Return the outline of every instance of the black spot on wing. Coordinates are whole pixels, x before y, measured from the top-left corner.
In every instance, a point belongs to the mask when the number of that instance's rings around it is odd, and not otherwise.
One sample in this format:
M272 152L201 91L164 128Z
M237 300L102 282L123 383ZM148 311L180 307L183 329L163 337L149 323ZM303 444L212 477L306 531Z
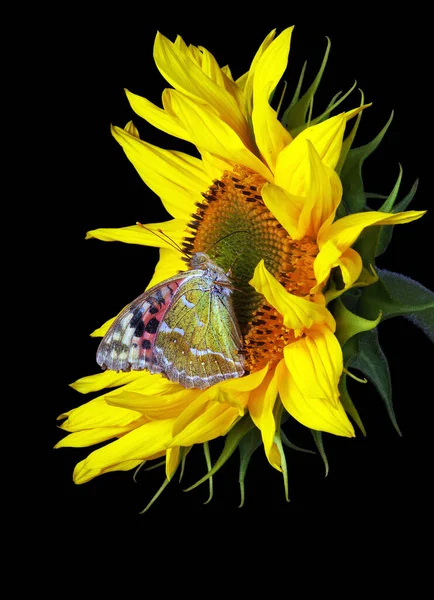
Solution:
M143 336L145 329L145 328L144 324L142 320L140 320L137 325L134 334L134 336L139 338Z
M144 331L151 334L157 333L156 332L160 323L157 318L153 317L154 318L150 319L144 328Z
M143 349L146 350L150 349L151 348L151 344L150 340L146 339L144 339L141 344Z
M139 308L141 309L137 309L129 324L130 327L132 328L136 328L141 321L143 313L143 308Z
M155 305L151 305L151 307L149 309L150 314L156 314L158 313L160 309L156 306Z
M157 302L161 305L165 305L165 300L163 295L160 289L158 289L155 294L155 298ZM170 290L172 289L168 286Z

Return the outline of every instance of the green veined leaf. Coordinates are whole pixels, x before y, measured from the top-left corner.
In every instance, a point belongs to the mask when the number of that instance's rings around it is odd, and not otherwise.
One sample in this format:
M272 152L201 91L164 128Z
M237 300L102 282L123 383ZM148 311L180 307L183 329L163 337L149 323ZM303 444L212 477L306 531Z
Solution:
M348 365L361 371L373 384L382 398L391 421L398 434L402 435L398 426L393 408L392 397L392 387L389 367L387 359L379 343L377 329L364 332L358 335L357 339L359 347L359 353L348 361Z
M366 318L373 318L381 310L383 320L397 316L403 316L408 318L417 326L434 342L434 293L426 288L421 284L403 275L384 270L376 269L380 278L378 282L363 289L359 301L358 312Z

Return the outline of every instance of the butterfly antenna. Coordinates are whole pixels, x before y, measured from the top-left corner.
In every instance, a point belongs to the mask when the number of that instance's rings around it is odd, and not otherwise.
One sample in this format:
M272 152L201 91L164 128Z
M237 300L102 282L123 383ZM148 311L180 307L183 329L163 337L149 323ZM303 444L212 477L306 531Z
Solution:
M157 232L150 229L141 223L140 222L136 222L136 224L140 226L160 239L169 243L170 246L179 251L183 254L187 256L188 256L187 252L183 249L171 238L161 229L157 229Z
M211 245L207 250L207 252L216 245L225 239L235 234L240 233L251 233L247 230L238 230L231 232L222 237Z

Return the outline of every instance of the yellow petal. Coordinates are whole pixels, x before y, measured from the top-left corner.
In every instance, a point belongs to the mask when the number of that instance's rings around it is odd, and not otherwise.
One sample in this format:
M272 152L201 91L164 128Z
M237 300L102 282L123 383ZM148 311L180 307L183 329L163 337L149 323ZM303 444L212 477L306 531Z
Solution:
M293 26L284 30L267 48L259 60L255 72L253 82L253 105L252 120L255 140L262 157L272 172L274 172L278 155L292 140L291 136L278 119L276 111L270 106L269 101L271 95L275 89L286 69Z
M241 108L234 97L224 88L207 76L197 64L188 56L181 52L165 37L157 32L154 47L154 57L157 67L165 79L177 90L187 97L215 108L222 120L228 124L242 138L246 140L249 136L247 122Z
M148 100L125 89L128 100L134 112L154 126L172 136L191 142L188 134L179 122L178 119L168 112L156 106Z
M296 336L303 330L311 328L313 325L326 324L333 332L335 329L335 322L331 314L325 306L309 301L289 293L267 270L262 259L255 269L254 275L252 279L249 283L259 292L264 295L268 303L281 313L283 317L285 326L289 329L293 329Z
M359 277L362 271L363 265L362 260L360 256L356 251L349 247L342 255L339 261L338 265L341 270L342 276L345 286L345 290L352 286L356 281Z
M172 249L160 248L159 255L160 253L160 258L155 268L154 274L145 289L148 290L154 286L159 284L179 273L187 270L187 264L183 259L183 255L179 251Z
M307 128L302 132L287 146L282 150L277 159L274 182L292 194L298 196L306 196L307 191L306 174L309 170L309 148L307 140L311 142L324 165L334 169L339 159L347 116L343 113L318 124Z
M159 393L155 391L151 395L146 388L140 393L136 391L120 390L118 394L111 395L107 400L110 405L123 407L133 409L139 411L150 420L171 418L179 416L200 394L200 390L193 389L189 390L184 388L178 384L175 384L166 390Z
M427 211L409 211L393 214L376 211L370 211L361 213L352 214L339 219L327 228L323 228L320 232L318 238L318 244L321 250L324 245L330 240L343 252L355 242L365 227L379 224L384 225L392 225L408 223L421 218Z
M180 447L174 447L172 448L168 448L166 452L166 476L169 481L175 472L179 464L180 454Z
M229 124L220 118L210 105L200 105L195 103L187 97L172 91L172 105L181 122L189 132L200 153L204 150L217 157L235 164L242 164L261 174L268 180L272 180L272 174L262 162L248 147L248 140L241 138Z
M214 156L208 152L202 149L201 153L204 169L208 175L212 179L221 179L222 173L226 170L232 171L233 166L230 162Z
M153 455L167 448L172 438L173 419L163 421L152 421L141 426L128 433L119 439L93 452L83 461L78 464L74 471L74 481L78 484L82 484L103 473L115 470L128 470L136 466Z
M120 386L136 380L142 377L142 373L136 371L132 371L127 373L123 372L118 372L106 370L106 371L96 374L84 377L69 385L75 390L83 394L97 391L108 388Z
M136 225L120 228L101 228L87 232L86 239L94 238L104 241L117 241L132 244L165 248L173 248L173 244L158 232L161 230L173 240L176 244L181 245L185 232L187 221L183 219L172 219L174 220L158 223L145 224L146 229L140 225Z
M266 183L262 188L261 193L264 203L273 215L280 223L293 239L299 239L304 236L299 235L299 230L298 225L302 207L304 202L304 199L292 195L277 185Z
M244 414L248 401L250 392L258 387L266 376L268 371L268 365L262 369L243 377L239 378L230 379L215 385L207 389L203 395L202 402L206 396L210 400L214 400L234 407L238 409L240 416Z
M148 421L144 418L138 419L129 425L124 427L106 427L96 428L75 432L70 434L58 442L53 448L57 449L64 447L87 447L93 445L119 437L129 432L132 428L140 426Z
M142 414L138 411L125 408L116 407L108 405L104 396L100 396L62 415L68 417L66 421L61 425L62 429L71 432L104 427L123 427L142 417Z
M280 396L283 404L289 413L302 424L312 429L331 433L342 436L351 437L355 435L354 430L338 398L339 394L337 386L342 369L342 351L335 337L327 328L326 328L285 347L284 352L285 360L280 362L276 368Z
M248 403L249 413L254 423L261 431L265 451L267 458L272 466L281 472L281 458L278 450L274 443L274 439L276 431L276 425L273 412L274 405L278 394L278 379L274 369L268 373L266 377L258 387L251 392Z
M303 206L300 217L298 234L300 239L306 236L316 239L319 231L324 222L328 219L333 220L337 208L342 198L342 185L338 176L334 170L324 164L312 143L308 139L307 143L308 149L308 160L306 163L308 169L305 175L306 187L306 200Z
M320 289L328 279L331 269L338 266L341 268L346 288L350 287L357 279L362 269L362 264L359 255L350 247L357 239L365 227L379 224L384 225L392 225L410 222L422 217L426 211L410 211L392 214L375 211L370 211L346 216L336 221L331 225L322 227L318 236L318 243L320 250L314 262L314 270L317 283L313 290Z
M249 71L236 80L237 85L243 92L247 114L251 117L253 105L253 83L255 72L261 57L274 39L276 33L276 29L273 29L266 37L259 48L254 57L249 70Z
M147 143L135 137L119 127L112 127L112 134L123 148L128 158L132 163L145 183L160 197L167 211L174 217L186 220L190 218L191 213L195 211L195 203L202 192L207 190L211 183L204 171L200 160L183 153L165 150Z
M190 446L198 443L202 443L226 434L234 423L240 416L238 409L219 401L209 400L207 394L203 393L178 417L173 429L173 436L172 446Z
M235 83L232 78L227 75L224 68L220 68L214 56L207 49L202 46L198 46L202 56L201 67L202 71L211 79L221 87L228 91L242 111L242 92ZM230 76L230 69L229 74Z

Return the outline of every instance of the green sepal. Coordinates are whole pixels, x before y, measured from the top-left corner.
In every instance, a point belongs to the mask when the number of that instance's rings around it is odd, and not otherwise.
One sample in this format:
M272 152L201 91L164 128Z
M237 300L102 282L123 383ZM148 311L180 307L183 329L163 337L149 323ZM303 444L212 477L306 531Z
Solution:
M224 465L234 452L243 438L249 431L255 427L255 426L249 415L246 415L237 422L227 434L224 447L220 455L212 469L198 481L184 491L189 491L199 486L211 477Z
M378 325L381 319L381 311L374 320L364 318L350 311L345 305L343 301L344 297L336 299L333 303L331 310L336 322L336 330L335 334L342 347L344 346L349 339L361 332L372 330L374 328Z
M427 335L430 340L434 342L434 293L419 283L403 275L384 270L377 269L380 279L374 284L363 289L358 306L358 311L364 318L373 319L380 309L382 313L382 321L397 316L403 316L408 318Z
M353 248L360 254L364 267L366 268L375 264L375 259L379 254L379 248L382 231L388 227L380 226L370 226L365 229L359 237ZM403 173L401 165L399 165L399 174L396 182L390 194L379 209L379 212L391 213L399 191ZM384 237L382 243L384 245Z
M357 425L361 431L366 438L366 431L362 421L358 412L349 394L347 387L347 374L343 373L340 380L339 385L340 401L344 409L350 416Z
M210 452L209 447L209 443L204 441L203 445L205 458L207 467L208 473L211 471L212 465ZM209 495L208 499L204 502L205 505L209 503L212 499L213 495L213 478L211 475L208 480L209 484Z
M328 461L323 444L322 433L323 432L311 429L310 430L316 445L319 453L324 463L325 469L325 477L327 477L329 472L329 465Z
M295 102L293 100L285 112L282 118L282 123L291 134L294 137L308 125L306 122L306 115L311 108L313 103L313 99L320 83L325 69L329 54L331 45L330 39L327 37L327 46L321 66L314 80L311 85L302 97Z
M245 499L245 488L244 483L247 470L251 457L256 450L262 445L262 438L260 430L256 428L249 431L241 440L238 447L240 454L239 480L241 501L240 502L239 509L244 505Z
M296 445L291 442L281 428L280 434L283 445L284 445L294 450L301 452L312 454L316 454L314 451L300 447Z
M379 343L377 329L360 333L357 337L358 352L353 355L348 361L348 366L355 368L362 372L371 383L375 386L383 401L390 419L395 429L399 435L402 435L397 423L392 401L392 387L389 367L387 359Z
M363 113L363 111L360 111L353 126L351 131L348 135L343 142L339 159L336 167L336 171L338 175L340 174L349 152L356 135ZM363 106L364 102L364 95L363 91L359 89L361 96L360 106ZM344 214L338 216L341 218L341 216L345 216L345 211Z
M282 415L286 416L282 402L280 400L275 403L273 411L276 425L276 433L274 437L274 442L278 449L280 455L282 472L284 483L284 488L285 498L288 503L290 501L289 494L289 486L288 477L287 464L281 437L281 431Z
M379 145L392 121L394 112L392 111L390 118L378 135L367 145L349 150L348 154L342 168L341 175L341 179L343 187L343 194L342 201L337 212L337 218L340 218L346 214L361 212L365 209L366 201L362 177L362 167L365 160Z
M307 123L295 129L291 130L292 137L295 137L308 126L310 127L322 122L330 117L331 111L335 109L353 92L357 82L355 82L353 86L341 97L342 92L340 92L334 96L329 104L323 113L322 113L314 119L309 118Z
M386 250L392 238L394 226L376 226L380 229L380 233L378 239L376 253L376 257L381 256ZM416 193L418 186L418 180L416 180L408 194L397 204L393 208L391 212L395 214L406 210Z

